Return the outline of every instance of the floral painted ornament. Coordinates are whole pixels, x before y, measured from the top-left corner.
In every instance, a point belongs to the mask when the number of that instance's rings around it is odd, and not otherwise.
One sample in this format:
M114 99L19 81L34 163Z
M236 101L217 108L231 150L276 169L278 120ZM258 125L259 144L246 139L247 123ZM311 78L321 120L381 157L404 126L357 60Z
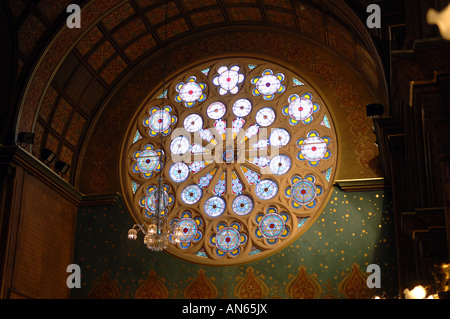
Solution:
M297 146L301 149L297 156L298 159L302 161L307 160L312 167L317 166L322 159L326 159L330 158L331 154L328 147L331 142L331 138L327 137L321 138L316 131L312 131L307 134L307 139L300 138L297 142Z
M224 223L219 223L216 229L216 234L210 238L210 244L216 247L215 253L220 257L227 255L231 257L235 257L239 255L241 251L241 246L246 243L247 237L244 233L240 233L241 227L239 223L233 222L229 227Z
M207 95L202 91L206 89L206 83L196 83L197 79L194 75L188 78L186 83L180 82L176 87L176 91L179 93L175 97L175 101L180 102L184 102L185 107L193 107L197 102L201 102L205 100Z
M288 97L289 104L281 109L284 115L290 116L290 121L288 122L292 125L296 125L300 122L307 124L311 123L313 119L313 114L319 111L320 107L318 103L312 102L312 93L306 93L301 96L297 94L293 94Z
M155 150L153 145L149 144L144 147L142 151L138 151L133 154L133 158L135 161L132 168L133 172L137 174L141 173L143 177L147 179L152 177L155 172L159 172L163 168L163 164L160 160L164 153L161 149Z
M244 80L244 75L239 73L240 67L238 66L233 66L230 68L223 66L218 69L219 75L213 78L213 85L220 86L219 91L219 95L224 95L229 92L232 94L236 94L239 90L238 84L242 83Z
M172 107L167 105L161 109L157 107L152 107L150 110L150 116L144 119L143 125L149 128L149 136L154 137L160 133L164 136L170 135L171 131L171 126L177 122L177 116L171 115Z
M252 91L253 95L257 96L261 95L265 101L271 100L275 97L275 93L283 93L286 88L281 83L285 78L284 73L273 74L273 71L271 69L267 69L263 72L261 77L255 77L251 79L251 83L255 85Z

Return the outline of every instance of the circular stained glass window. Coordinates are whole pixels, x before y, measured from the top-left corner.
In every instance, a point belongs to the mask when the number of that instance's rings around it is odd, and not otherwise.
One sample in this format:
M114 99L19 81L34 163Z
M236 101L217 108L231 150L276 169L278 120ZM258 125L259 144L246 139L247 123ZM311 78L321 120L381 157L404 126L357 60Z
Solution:
M253 203L250 197L245 195L239 195L233 200L232 207L234 213L241 216L247 215L249 213L253 210Z
M300 97L299 97L292 100L289 105L289 115L294 119L298 121L302 121L307 119L311 117L312 114L314 109L312 101L306 98Z
M215 120L222 118L226 112L226 105L221 102L213 102L208 106L207 111L208 116L212 119L216 119Z
M137 162L138 168L141 172L146 173L152 172L159 164L159 157L158 153L152 150L147 150L140 153L137 159Z
M151 213L153 213L157 211L158 207L158 201L159 203L159 210L160 212L164 210L164 209L167 205L169 201L169 197L166 191L163 190L158 194L157 190L152 190L145 199L145 208Z
M259 225L259 229L261 233L265 238L274 239L278 238L279 237L283 234L285 227L285 222L283 218L279 214L275 213L271 213L264 215L261 219Z
M259 79L256 84L256 89L261 93L265 95L271 95L278 91L281 86L281 82L279 78L276 76L272 74L267 74L259 78Z
M290 140L290 136L289 132L285 129L281 128L276 128L278 129L273 130L270 135L270 142L271 146L276 147L282 147L288 144Z
M151 114L150 118L149 120L151 129L156 132L162 132L166 131L169 127L171 123L171 116L169 112L163 109L162 110L158 110Z
M146 224L155 204L149 189L154 190L161 175L167 187L168 210L165 214L172 226L178 226L182 234L179 244L170 245L167 249L171 254L190 261L211 265L225 265L246 263L268 256L292 243L310 226L325 205L333 185L337 159L337 140L332 117L320 96L302 76L291 71L296 68L283 66L256 59L244 58L231 58L203 63L185 71L170 75L174 80L144 101L124 143L122 177L126 204L135 219L142 225Z
M174 182L180 183L184 181L188 178L189 174L189 168L186 163L181 162L177 162L172 165L171 166L169 170L169 175Z
M211 217L216 217L220 215L225 211L226 205L224 199L218 196L214 196L207 199L204 205L204 207L205 213Z
M225 227L220 230L217 235L215 241L216 239L216 245L218 249L225 253L235 251L238 247L241 241L240 239L240 235L237 229L236 229L232 227Z
M183 123L186 130L190 132L195 132L199 131L202 127L203 125L203 121L202 117L198 114L194 114L187 115Z
M270 169L273 174L280 175L282 175L288 172L291 166L291 162L290 158L286 155L280 154L281 155L277 155L270 160L270 165L269 163Z
M188 102L192 102L197 101L200 97L202 93L202 89L198 83L191 81L186 83L180 88L179 95L183 101Z
M213 78L213 85L220 86L219 93L221 95L227 94L229 92L235 95L239 90L238 84L242 83L245 78L243 74L239 73L240 67L236 65L229 69L225 66L219 68L218 73L219 75Z
M256 121L261 127L270 126L274 121L276 116L274 111L272 108L266 107L261 109L256 113Z
M191 218L181 218L183 219L179 220L178 225L180 227L181 231L181 236L180 241L184 243L188 243L192 241L196 236L197 235L198 227L197 223Z
M200 199L202 195L202 190L199 186L195 185L189 185L184 188L181 193L181 198L184 203L190 205L197 203Z
M264 180L263 180L258 183L255 189L255 192L258 197L263 200L268 200L273 198L278 192L278 188L277 184L273 180L268 179Z
M246 99L238 99L238 100L234 102L232 109L234 114L239 117L244 117L248 115L251 112L252 108L252 104L250 100Z
M179 136L174 139L173 139L171 143L170 148L171 153L177 155L181 155L189 151L190 146L190 142L188 138L185 136Z
M304 140L301 146L301 150L302 154L307 160L312 161L317 161L323 159L327 151L327 143L321 138L317 136L312 136L314 137L309 137Z
M292 197L294 201L301 205L305 205L310 203L315 199L316 195L316 188L313 182L308 180L300 180L295 183L292 187Z

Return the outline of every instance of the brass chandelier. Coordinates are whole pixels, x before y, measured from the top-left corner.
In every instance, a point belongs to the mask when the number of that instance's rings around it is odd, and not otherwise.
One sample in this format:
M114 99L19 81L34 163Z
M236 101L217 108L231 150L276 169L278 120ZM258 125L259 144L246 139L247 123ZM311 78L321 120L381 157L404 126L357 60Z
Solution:
M156 189L148 195L147 202L150 203L149 210L154 212L152 217L148 218L148 222L141 225L136 223L128 232L128 238L132 240L136 240L138 231L142 231L144 235L144 243L149 250L154 251L161 251L166 249L169 243L174 244L179 243L182 235L182 231L178 224L170 225L168 221L168 195L162 186L162 177L160 176L158 180L158 185Z
M146 200L146 207L152 215L142 224L135 224L128 232L128 238L135 241L140 230L144 235L144 243L149 250L154 251L161 251L166 249L169 244L178 244L182 235L182 230L178 223L170 226L168 219L168 206L169 198L167 192L163 187L162 180L162 169L159 173L157 188L148 194ZM160 111L163 110L165 101L166 61L166 55L163 48L162 55L163 53L163 96ZM148 160L152 161L156 160L161 164L165 164L165 153L161 152L158 158L157 154L146 156ZM166 1L165 8L165 36L164 43L167 39L168 2ZM161 137L160 143L162 148L163 142L163 136L162 132L163 120L162 119L156 119L161 129L159 133ZM159 115L163 112L157 112Z

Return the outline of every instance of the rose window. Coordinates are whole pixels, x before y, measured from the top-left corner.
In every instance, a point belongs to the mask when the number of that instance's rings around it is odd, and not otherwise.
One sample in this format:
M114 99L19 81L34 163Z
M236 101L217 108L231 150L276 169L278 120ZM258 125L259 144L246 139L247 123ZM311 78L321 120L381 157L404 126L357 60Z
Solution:
M183 73L175 75L165 91L160 90L151 95L136 115L136 122L131 126L124 148L124 164L122 171L123 190L128 208L137 223L143 226L158 208L154 202L159 176L163 178L164 187L161 199L168 208L160 212L168 217L170 224L179 228L181 236L179 242L169 247L167 252L184 259L204 264L238 264L262 258L284 248L305 232L323 209L332 186L337 160L337 140L331 116L317 91L298 75L287 68L260 60L240 58L201 64Z

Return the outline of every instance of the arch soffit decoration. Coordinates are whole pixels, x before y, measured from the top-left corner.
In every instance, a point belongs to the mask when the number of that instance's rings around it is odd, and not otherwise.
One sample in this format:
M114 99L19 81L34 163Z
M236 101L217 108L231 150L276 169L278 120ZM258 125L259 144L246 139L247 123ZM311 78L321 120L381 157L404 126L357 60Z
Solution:
M366 37L343 26L334 14L332 19L324 16L315 3L293 8L286 2L259 1L237 6L230 1L213 1L205 8L190 8L186 1L174 1L176 7L171 9L180 11L171 17L174 26L178 20L187 22L187 30L172 28L173 33L182 32L169 40L170 46L177 49L183 46L183 41L195 39L205 45L215 45L210 38L216 36L217 30L235 26L235 36L248 36L247 40L258 39L261 45L265 45L266 58L280 57L286 47L278 48L269 42L276 36L286 42L302 41L309 44L310 51L305 50L306 46L296 46L299 50L289 54L302 57L310 69L305 73L304 63L292 63L306 79L310 79L317 90L323 92L322 98L329 99L332 92L340 91L328 105L332 113L338 104L347 109L342 115L348 122L352 122L351 115L359 122L359 126L369 126L362 117L364 112L363 105L374 101L381 102L385 95L384 82L380 65L377 58L372 57L374 51ZM127 27L142 18L142 14L162 8L164 3L143 0L127 1L93 1L84 6L83 12L84 26L77 32L63 28L52 41L49 48L39 61L31 77L23 99L18 130L36 130L46 96L59 70L65 65L70 54L77 50L76 55L80 58L83 45L91 46L89 56L91 57L102 48L102 44L115 42L114 46L116 59L110 57L108 61L109 65L99 68L109 76L114 76L114 72L122 73L105 86L108 92L100 99L96 110L86 116L86 125L79 130L78 144L73 147L72 167L83 168L77 172L89 175L89 169L93 169L96 164L89 159L93 144L107 146L107 141L98 140L99 132L105 116L111 116L117 108L127 90L142 89L141 100L135 100L136 104L126 106L133 108L138 106L146 94L159 84L146 85L137 82L135 75L142 74L149 61L157 58L159 40L155 42L153 48L139 48L153 53L144 60L139 57L124 67L125 72L118 72L122 66L113 64L115 61L129 57L131 45L139 46L146 36L141 34L121 48L117 48L117 38L122 31L125 37ZM350 139L354 153L359 146L369 154L364 160L366 165L373 150L367 149L368 139L367 129L355 128L354 132L347 132L340 137ZM207 27L197 26L193 16L220 11L225 22L221 22L214 18ZM95 190L84 184L81 174L76 181L73 175L70 181L86 192L107 191L112 190L107 188ZM135 13L117 22L119 12L123 18L124 6L131 6ZM357 173L358 177L377 174L373 168L366 167ZM38 135L39 147L43 148L45 144L45 126ZM243 21L238 19L252 19L249 12L257 12L261 16L260 21ZM91 39L93 30L100 30L102 35L95 41ZM336 10L336 7L323 2L321 9ZM363 147L357 143L358 135L364 135ZM281 31L280 22L286 23L289 30ZM134 109L127 109L122 102L122 112L129 111L133 114ZM341 178L354 177L350 172L345 172ZM117 164L102 162L101 167L113 166ZM315 24L310 20L312 16L322 22ZM223 54L233 49L223 49L215 54ZM244 47L248 52L252 52L247 41ZM110 30L104 25L118 23ZM272 33L272 39L264 36ZM77 156L85 160L77 162ZM340 119L334 119L338 126ZM108 36L107 40L104 33L105 29ZM178 52L172 54L175 59ZM293 21L291 25L285 21ZM245 11L248 15L241 15ZM325 61L336 62L331 64ZM347 41L347 45L341 45Z

